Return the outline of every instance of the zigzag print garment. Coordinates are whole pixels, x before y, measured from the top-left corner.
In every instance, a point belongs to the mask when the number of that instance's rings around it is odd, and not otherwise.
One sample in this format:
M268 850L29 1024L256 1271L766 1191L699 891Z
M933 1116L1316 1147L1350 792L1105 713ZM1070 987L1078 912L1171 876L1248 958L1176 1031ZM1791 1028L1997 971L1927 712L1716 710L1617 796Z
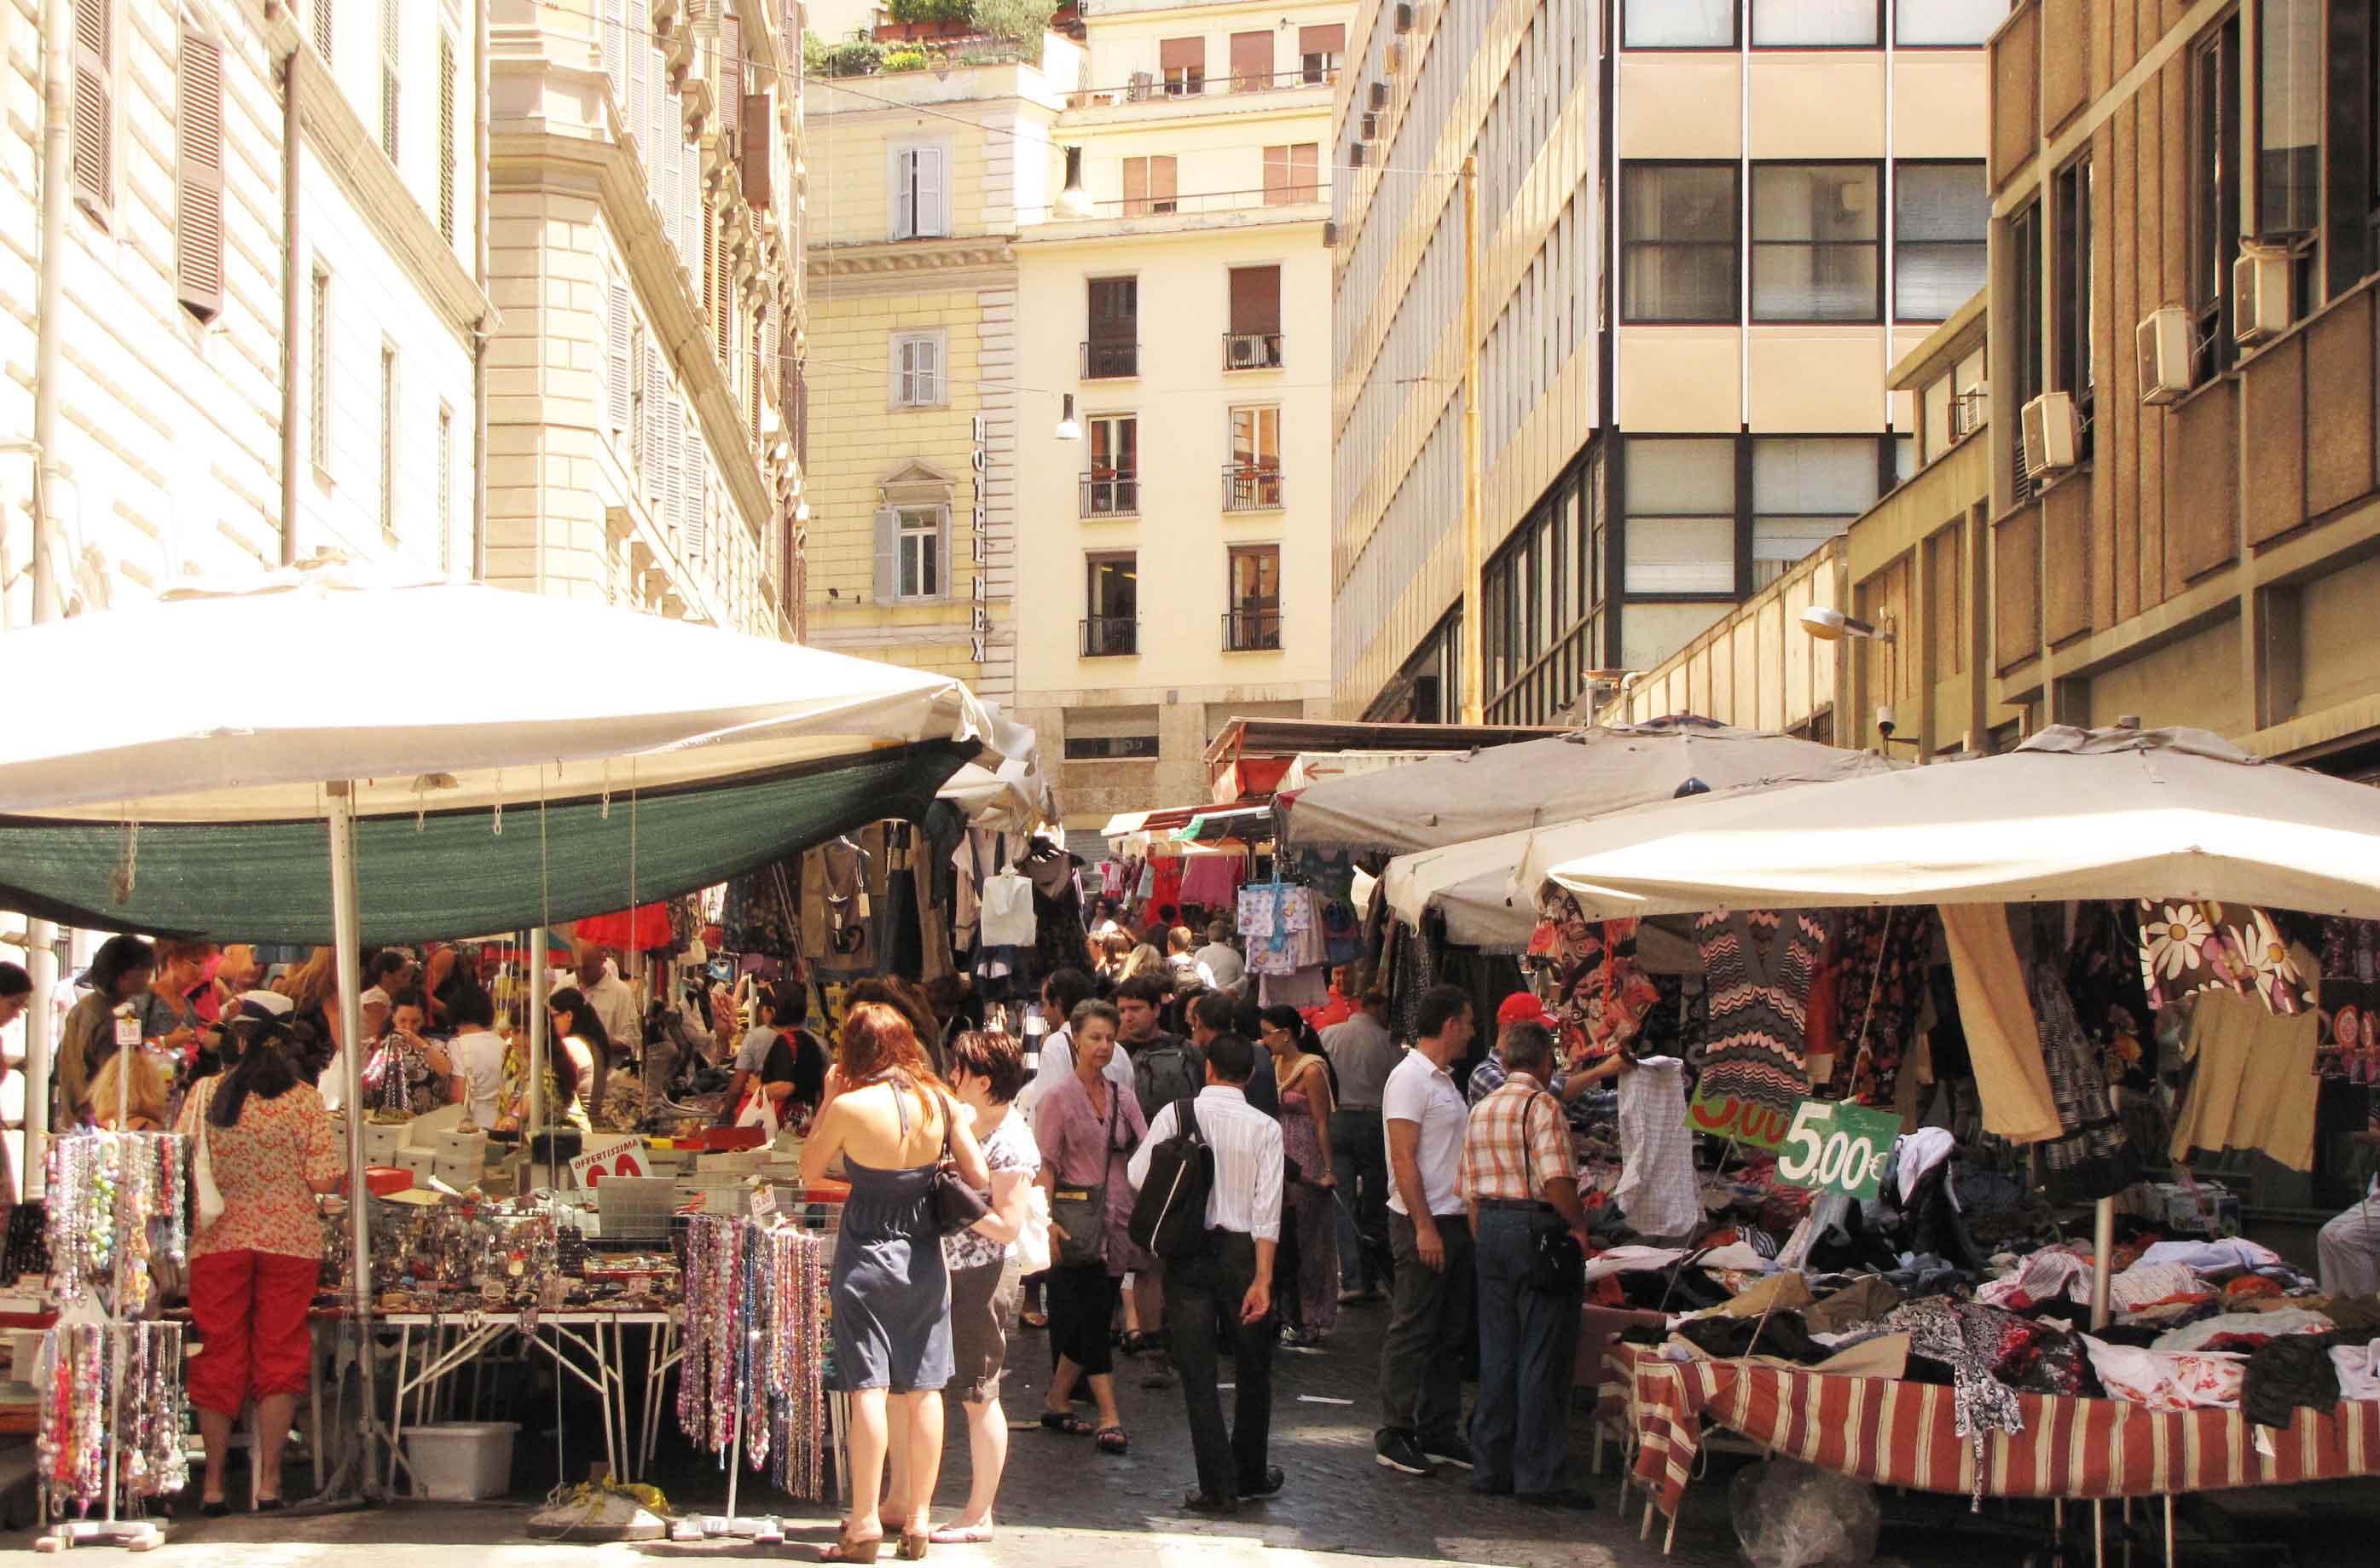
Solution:
M1805 1047L1808 1006L1815 973L1829 936L1822 916L1811 912L1715 911L1697 916L1694 930L1705 965L1709 1013L1700 1092L1746 1099L1790 1113L1810 1092Z

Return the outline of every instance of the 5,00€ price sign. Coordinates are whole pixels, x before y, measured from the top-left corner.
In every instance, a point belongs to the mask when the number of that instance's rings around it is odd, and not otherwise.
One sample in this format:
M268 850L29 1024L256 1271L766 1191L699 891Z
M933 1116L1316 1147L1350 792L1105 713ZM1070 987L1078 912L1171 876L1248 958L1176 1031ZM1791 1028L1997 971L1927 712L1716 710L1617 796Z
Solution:
M1805 1100L1800 1103L1785 1136L1777 1173L1785 1183L1824 1192L1840 1192L1861 1201L1878 1197L1877 1173L1888 1157L1900 1130L1899 1115L1846 1103Z

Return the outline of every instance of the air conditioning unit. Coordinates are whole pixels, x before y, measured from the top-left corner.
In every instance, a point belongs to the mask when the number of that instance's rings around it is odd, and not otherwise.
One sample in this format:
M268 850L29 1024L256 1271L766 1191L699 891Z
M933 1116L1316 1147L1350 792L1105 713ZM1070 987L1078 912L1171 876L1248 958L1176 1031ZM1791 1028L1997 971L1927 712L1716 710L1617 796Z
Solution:
M1982 427L1988 419L1989 394L1987 386L1979 385L1965 392L1954 394L1950 401L1949 412L1949 435L1953 441L1963 439Z
M1232 335L1231 341L1230 368L1236 370L1261 368L1265 356L1266 343L1261 335L1241 334Z
M1337 246L1339 236L1339 227L1336 220L1325 221L1323 227L1322 242L1325 249L1332 249Z
M1367 112L1361 115L1359 128L1360 140L1368 142L1378 139L1378 117L1377 114Z
M1350 167L1363 167L1366 161L1366 145L1360 140L1351 144L1349 152Z
M1140 71L1130 75L1127 96L1129 102L1145 102L1154 95L1155 78L1151 72Z
M1385 111L1389 106L1390 99L1390 89L1386 82L1375 81L1369 84L1368 105L1373 112Z
M2194 383L2193 323L2190 310L2179 306L2164 306L2153 311L2138 324L2136 333L2141 401L2145 405L2163 405L2179 401Z
M1413 4L1401 3L1395 6L1394 19L1394 30L1401 35L1413 31L1415 26L1415 7Z
M2023 406L2020 416L2023 469L2028 479L2038 479L2073 467L2078 459L2080 430L2077 411L2071 394L2061 391L2046 392Z
M1405 45L1401 42L1390 42L1384 52L1384 69L1390 77L1402 74L1405 62Z
M2244 245L2233 266L2234 309L2234 334L2239 345L2249 346L2264 343L2288 330L2293 321L2291 295L2291 257L2285 247Z

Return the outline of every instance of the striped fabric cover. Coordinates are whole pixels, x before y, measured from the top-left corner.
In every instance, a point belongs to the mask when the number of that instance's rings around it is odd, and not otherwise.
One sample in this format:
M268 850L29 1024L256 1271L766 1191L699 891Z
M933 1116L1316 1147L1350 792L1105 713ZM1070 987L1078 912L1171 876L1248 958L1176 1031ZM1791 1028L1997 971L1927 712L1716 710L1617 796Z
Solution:
M1974 1444L1955 1434L1952 1391L1946 1387L1715 1361L1668 1363L1642 1347L1614 1346L1613 1356L1631 1372L1639 1449L1633 1476L1673 1517L1695 1462L1702 1416L1787 1456L1880 1484L1962 1494L1974 1489ZM2327 1416L2302 1409L2287 1430L2254 1428L2238 1410L2158 1414L2125 1401L2019 1395L2024 1428L2019 1433L1986 1435L1983 1495L2046 1498L2116 1498L2298 1483L2380 1474L2380 1402L2345 1402Z

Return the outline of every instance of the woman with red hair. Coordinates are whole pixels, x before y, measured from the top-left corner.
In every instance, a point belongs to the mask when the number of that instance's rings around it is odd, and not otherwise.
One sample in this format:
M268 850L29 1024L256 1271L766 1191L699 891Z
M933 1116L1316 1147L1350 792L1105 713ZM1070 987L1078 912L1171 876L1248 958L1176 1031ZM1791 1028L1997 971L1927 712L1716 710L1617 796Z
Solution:
M951 1090L933 1074L909 1020L888 1004L863 1002L848 1013L802 1162L804 1183L816 1185L839 1158L851 1188L839 1233L831 1282L836 1377L850 1399L851 1513L824 1562L874 1562L888 1517L897 1521L904 1559L923 1558L943 1440L942 1390L953 1374L950 1286L932 1195L934 1173L946 1156L970 1186L988 1188L990 1173L972 1130L954 1115ZM884 1501L881 1480L889 1453L900 1495Z

